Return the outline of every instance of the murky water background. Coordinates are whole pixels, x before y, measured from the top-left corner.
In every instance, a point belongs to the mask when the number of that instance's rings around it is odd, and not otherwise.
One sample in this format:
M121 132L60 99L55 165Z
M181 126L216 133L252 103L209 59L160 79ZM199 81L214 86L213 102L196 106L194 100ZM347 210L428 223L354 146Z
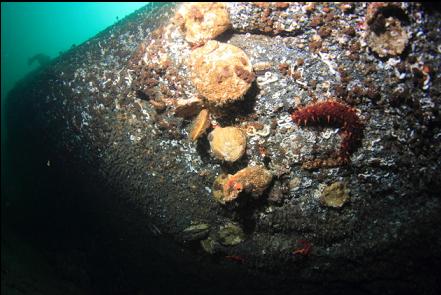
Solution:
M1 3L1 107L2 111L1 118L1 125L2 163L6 160L4 150L7 131L5 127L5 119L4 106L7 93L11 90L17 81L40 66L40 61L44 62L45 56L49 59L54 59L67 50L84 42L109 26L114 24L129 14L147 4L149 2L127 3L6 3ZM4 180L4 165L2 164L2 184ZM29 60L38 55L44 58Z

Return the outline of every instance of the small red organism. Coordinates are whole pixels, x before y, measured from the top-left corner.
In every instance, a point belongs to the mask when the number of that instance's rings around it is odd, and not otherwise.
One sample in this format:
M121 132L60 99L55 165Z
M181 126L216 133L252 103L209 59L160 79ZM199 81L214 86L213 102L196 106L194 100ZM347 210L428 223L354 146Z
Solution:
M348 164L350 155L356 150L360 143L363 132L363 126L357 114L355 109L347 105L331 99L325 101L314 103L298 110L291 114L292 120L297 124L301 126L320 126L318 125L336 127L340 128L340 134L342 138L340 150L335 157L335 159L341 159L338 161L321 161L320 163L324 166L335 166ZM310 168L316 168L321 165L310 165Z
M305 256L309 255L310 251L311 251L312 245L311 243L307 241L302 239L303 240L299 240L299 243L302 244L302 247L293 251L293 254L296 255L301 255Z
M259 145L258 148L259 153L261 157L265 157L267 154L267 149L263 146Z
M232 261L243 264L245 261L246 260L242 257L237 255L233 255L229 256L225 256L225 258L231 261Z

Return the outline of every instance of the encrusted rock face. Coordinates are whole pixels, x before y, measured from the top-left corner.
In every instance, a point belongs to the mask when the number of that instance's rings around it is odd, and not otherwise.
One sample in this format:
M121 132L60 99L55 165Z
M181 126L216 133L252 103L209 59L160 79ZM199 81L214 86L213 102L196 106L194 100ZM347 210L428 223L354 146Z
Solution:
M251 83L254 79L251 62L245 52L236 46L216 41L208 41L204 46L197 48L191 53L190 62L193 83L200 94L206 98L210 103L220 106L237 100L243 97L251 85Z
M232 24L230 33L196 44L190 44L179 22L172 21L181 4L163 14L163 23L147 12L115 26L61 58L45 69L45 76L21 90L12 100L14 119L23 127L22 138L41 142L35 163L51 172L51 177L64 175L70 184L73 172L78 170L83 182L78 188L95 188L87 198L98 203L92 210L117 216L102 219L113 223L128 243L119 243L114 248L124 262L126 253L135 253L134 265L151 269L148 259L131 249L119 251L125 244L142 252L151 241L162 253L161 258L171 257L201 276L201 269L209 268L217 284L236 284L238 294L256 293L262 289L278 291L289 290L301 294L323 294L331 290L336 294L397 293L431 294L438 281L441 252L441 177L441 144L440 13L417 3L384 4L354 3L235 3L224 3ZM395 39L392 29L405 30L412 39L412 47ZM383 45L375 52L365 37L368 30ZM233 272L243 270L255 284L254 289L242 283L242 276ZM18 159L35 154L32 147L16 153ZM195 278L197 289L203 280L189 274L185 279ZM141 288L122 293L137 294ZM128 277L138 277L135 269ZM195 19L202 19L195 9ZM161 260L159 266L170 267ZM43 165L49 159L50 167Z
M228 29L230 26L229 14L224 3L220 2L197 2L195 3L187 3L181 6L176 16L177 21L181 24L181 28L185 33L185 39L191 43L198 43L213 39Z

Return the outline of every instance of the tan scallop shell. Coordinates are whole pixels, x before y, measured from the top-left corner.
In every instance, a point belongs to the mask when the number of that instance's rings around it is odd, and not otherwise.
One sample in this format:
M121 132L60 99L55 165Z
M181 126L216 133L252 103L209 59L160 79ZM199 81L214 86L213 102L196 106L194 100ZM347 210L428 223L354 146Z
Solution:
M218 106L237 100L243 97L250 87L254 77L250 60L243 50L235 46L217 41L208 41L204 46L194 49L189 60L192 80L198 92L211 103Z
M216 37L228 29L231 25L228 12L224 3L218 2L198 2L194 3L186 3L181 6L177 13L177 18L181 19L181 27L185 34L185 39L191 43L198 43L207 41Z
M190 139L193 141L197 140L202 134L203 135L210 125L209 114L208 110L204 109L202 109L199 113L197 117L194 119L191 130L189 134Z
M217 127L210 133L208 137L213 155L217 158L229 162L234 162L243 156L246 148L246 136L244 132L239 128L235 127Z

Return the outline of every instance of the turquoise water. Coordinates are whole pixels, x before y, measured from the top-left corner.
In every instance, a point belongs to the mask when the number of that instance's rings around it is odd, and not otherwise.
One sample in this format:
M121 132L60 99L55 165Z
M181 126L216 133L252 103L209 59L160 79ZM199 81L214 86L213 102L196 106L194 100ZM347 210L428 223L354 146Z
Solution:
M150 2L107 3L5 3L1 2L1 114L2 184L11 185L10 180L6 182L8 171L7 167L8 159L6 152L6 144L7 138L5 106L7 94L14 87L15 83L40 66L38 60L29 62L32 57L39 55L51 59L55 58L72 47L83 43L101 31L117 22L129 14ZM2 196L5 191L2 187Z
M1 71L2 151L6 135L4 109L5 97L17 81L33 70L40 66L39 62L35 61L29 64L29 59L38 54L53 58L57 57L61 52L69 50L74 45L79 45L114 23L148 3L149 2L107 3L6 3L1 2Z

